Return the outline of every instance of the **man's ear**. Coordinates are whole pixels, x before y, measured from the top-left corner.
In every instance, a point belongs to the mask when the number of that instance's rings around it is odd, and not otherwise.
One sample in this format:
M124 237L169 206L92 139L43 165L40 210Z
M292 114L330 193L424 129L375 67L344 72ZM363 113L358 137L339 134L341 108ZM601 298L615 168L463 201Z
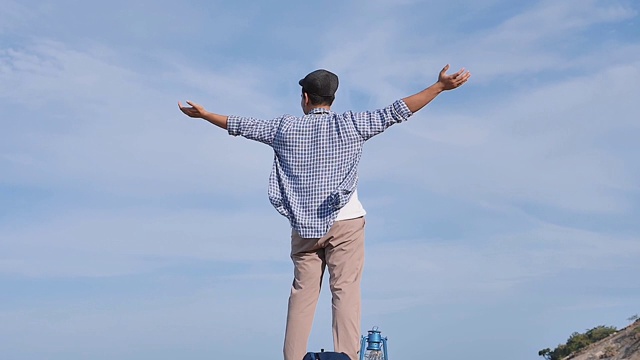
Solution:
M309 105L309 98L307 93L305 92L303 92L304 103L305 105Z

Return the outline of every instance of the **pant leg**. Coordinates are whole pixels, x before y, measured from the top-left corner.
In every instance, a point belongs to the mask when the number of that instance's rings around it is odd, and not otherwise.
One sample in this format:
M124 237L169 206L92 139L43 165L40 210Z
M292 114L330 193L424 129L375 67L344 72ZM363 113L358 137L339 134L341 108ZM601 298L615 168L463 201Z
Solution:
M335 223L330 232L329 242L325 246L325 257L330 276L330 284L332 295L332 306L334 347L336 352L344 352L353 360L357 360L360 347L361 313L361 289L360 285L364 261L364 233L365 221L363 217L355 219L343 220Z
M285 337L283 352L285 360L301 360L307 352L307 347L317 303L320 292L325 263L325 251L318 244L318 239L303 239L293 230L291 244L291 256L294 266L294 277L289 298Z

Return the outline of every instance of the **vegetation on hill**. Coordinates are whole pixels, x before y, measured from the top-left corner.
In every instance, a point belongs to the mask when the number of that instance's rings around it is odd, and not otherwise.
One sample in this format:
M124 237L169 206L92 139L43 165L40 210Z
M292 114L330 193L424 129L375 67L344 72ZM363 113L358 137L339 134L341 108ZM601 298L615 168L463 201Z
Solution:
M605 338L617 331L615 327L601 325L588 330L584 333L575 332L570 336L565 344L561 344L553 350L547 348L539 351L538 355L543 357L548 360L560 360L574 352L581 350L589 345Z
M543 357L547 360L560 360L568 356L585 348L591 344L595 343L617 332L617 328L610 326L605 326L601 325L593 328L583 333L574 332L568 339L565 344L560 344L554 349L547 348L539 351L538 355ZM627 319L629 321L635 324L640 322L640 318L637 314ZM633 337L634 339L640 336L640 327L633 328ZM606 351L609 348L605 348L605 357L607 357Z

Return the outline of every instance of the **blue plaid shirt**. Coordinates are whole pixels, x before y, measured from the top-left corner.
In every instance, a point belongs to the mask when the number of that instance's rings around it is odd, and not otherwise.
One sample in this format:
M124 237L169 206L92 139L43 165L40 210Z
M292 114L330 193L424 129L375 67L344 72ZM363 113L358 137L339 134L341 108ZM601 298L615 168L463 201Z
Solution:
M273 166L269 181L269 200L278 212L288 218L292 227L302 238L319 238L327 233L341 208L347 203L356 188L358 177L357 169L362 153L362 147L365 141L382 132L392 125L403 121L412 115L404 101L398 100L388 107L371 112L347 112L340 114L321 108L315 108L303 117L286 115L269 120L261 120L248 117L228 116L227 128L230 135L243 137L264 143L272 147L275 153Z

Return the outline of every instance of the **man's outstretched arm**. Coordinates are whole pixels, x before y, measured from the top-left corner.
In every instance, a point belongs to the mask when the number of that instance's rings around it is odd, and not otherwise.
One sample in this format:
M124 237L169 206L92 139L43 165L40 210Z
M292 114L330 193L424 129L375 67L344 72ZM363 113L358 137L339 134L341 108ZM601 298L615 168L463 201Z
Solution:
M471 74L463 68L456 73L449 75L445 74L449 67L448 63L441 71L439 74L438 80L436 83L420 92L402 99L413 114L428 104L443 91L455 89L464 84L469 78Z
M188 116L194 118L201 118L211 123L212 124L224 129L227 129L228 116L224 115L221 115L209 112L202 106L198 104L194 103L190 101L186 101L190 107L184 106L178 101L178 105L181 111Z
M353 121L356 129L365 141L374 136L381 133L394 124L404 121L416 112L428 104L438 95L443 91L457 88L466 82L470 78L470 73L462 69L456 73L448 76L445 72L450 68L447 64L440 72L436 83L420 92L397 101L385 108L374 111L369 111L353 113L349 112L344 114L349 116Z
M186 101L189 106L184 106L178 101L178 105L181 111L188 116L194 118L201 118L223 129L226 129L231 136L242 136L248 139L261 142L271 146L280 123L285 117L279 117L269 120L264 120L248 117L241 117L233 115L230 116L217 114L207 111L204 107L190 101Z

